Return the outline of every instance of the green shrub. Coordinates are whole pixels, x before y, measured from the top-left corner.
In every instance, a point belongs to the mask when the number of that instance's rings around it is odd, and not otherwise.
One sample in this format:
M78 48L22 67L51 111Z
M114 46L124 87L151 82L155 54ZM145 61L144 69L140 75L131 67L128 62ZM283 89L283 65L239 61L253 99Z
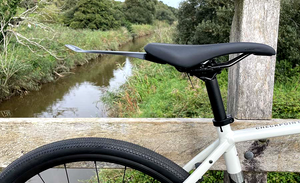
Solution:
M120 27L121 23L115 19L114 15L113 4L110 0L100 0L102 1L94 0L80 0L74 7L68 10L65 14L64 23L72 28L76 29L80 29L87 28L95 30L97 29L102 30L107 30Z
M126 19L132 23L143 24L151 24L155 21L154 20L156 8L157 0L125 0L124 9L126 17Z
M278 62L277 60L276 67L275 76L276 82L283 83L289 83L297 81L297 80L300 76L300 65L296 64L298 65L293 66L293 63L288 60L279 60Z
M17 7L21 0L0 0L0 18L1 26L0 28L5 31L7 27L9 22L12 22L11 19L16 13L17 11ZM0 34L0 42L2 42L3 36L4 35ZM3 23L3 28L2 26Z
M126 169L126 173L124 176L124 170L120 169L100 169L98 173L98 177L96 175L94 178L87 180L83 180L79 182L86 183L98 183L98 178L100 182L108 182L108 183L112 182L117 183L129 182L140 183L138 182L145 183L158 183L160 182L151 177L139 171L131 169Z
M273 101L273 118L290 118L299 119L300 117L300 91L299 93L300 87L300 66L296 65L294 68L292 62L285 60L279 60L276 67L275 78L274 94Z
M224 171L208 171L203 177L203 183L223 183L224 181Z
M162 2L163 1L159 1L156 7L156 11L155 16L156 19L162 21L166 21L167 23L171 25L176 19L175 12L174 12L172 7L170 7Z
M203 44L216 43L229 42L229 38L232 20L234 12L234 0L227 1L201 0L188 0L181 3L178 12L178 20L176 40L177 43L186 44Z
M290 63L291 62L293 67L300 64L300 54L299 50L300 44L300 36L299 38L300 32L299 26L300 24L300 14L299 16L300 8L300 1L298 0L282 0L281 3L279 32L278 39L278 47L277 58L279 61L287 59Z
M283 172L269 172L268 175L267 182L270 183L299 183L300 181L300 173Z

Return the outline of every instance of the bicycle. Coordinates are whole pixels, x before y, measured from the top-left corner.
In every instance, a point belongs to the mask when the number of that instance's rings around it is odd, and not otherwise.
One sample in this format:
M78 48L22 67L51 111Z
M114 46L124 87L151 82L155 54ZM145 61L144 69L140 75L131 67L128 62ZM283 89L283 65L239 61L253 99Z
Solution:
M203 45L182 45L151 43L145 46L145 52L104 51L98 50L83 50L75 46L69 45L65 45L70 49L77 52L85 53L108 54L121 55L138 58L162 64L168 64L173 66L180 72L185 72L190 75L205 81L214 117L213 122L219 138L191 160L183 168L173 162L149 149L130 143L113 139L97 138L79 138L60 141L49 144L38 148L26 154L9 165L0 175L0 183L22 183L30 180L34 176L42 182L46 182L42 175L45 170L58 166L64 168L67 183L68 182L73 182L68 173L67 164L72 163L81 162L77 165L93 166L96 172L94 176L95 180L90 180L97 182L110 182L106 180L106 173L104 178L100 175L105 169L98 169L101 167L113 168L113 170L117 170L120 177L116 178L116 174L114 174L111 181L133 182L135 181L130 175L128 179L125 173L136 174L131 172L133 168L151 177L149 180L156 182L178 182L191 183L200 182L202 177L207 170L224 154L227 170L231 182L235 182L239 183L244 182L242 171L236 148L235 143L244 141L264 139L274 137L300 133L300 121L240 130L236 131L232 131L230 125L235 120L230 115L226 115L217 80L217 75L225 68L232 66L250 55L269 56L275 55L275 50L271 47L263 44L255 43L227 43ZM215 58L220 56L241 53L240 55L226 62L220 63L215 62ZM247 158L253 158L250 152ZM88 163L80 163L83 161L88 161ZM119 171L121 167L125 169ZM102 161L105 163L98 163Z

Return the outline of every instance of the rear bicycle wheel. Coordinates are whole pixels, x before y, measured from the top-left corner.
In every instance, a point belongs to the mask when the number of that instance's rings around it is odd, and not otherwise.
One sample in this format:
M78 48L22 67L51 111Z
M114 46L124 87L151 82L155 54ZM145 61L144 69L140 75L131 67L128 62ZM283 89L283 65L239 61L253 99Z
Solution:
M65 140L49 144L36 149L26 154L9 165L0 175L0 183L22 183L26 182L31 183L65 182L69 183L78 182L96 183L105 182L183 182L189 175L186 171L168 159L150 150L134 144L118 140L101 138L79 138L73 139ZM85 173L79 171L79 166L81 171L90 169L93 174L88 177L84 176ZM85 177L78 178L82 175Z

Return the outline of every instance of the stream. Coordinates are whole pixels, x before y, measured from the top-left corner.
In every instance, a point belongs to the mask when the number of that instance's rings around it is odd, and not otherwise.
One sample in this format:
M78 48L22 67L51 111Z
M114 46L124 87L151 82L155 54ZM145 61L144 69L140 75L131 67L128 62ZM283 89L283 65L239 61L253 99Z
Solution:
M87 64L77 67L71 71L75 73L64 77L55 82L44 84L40 90L30 92L26 95L13 97L9 100L5 101L0 104L0 117L26 117L49 118L70 118L93 117L107 117L108 113L107 108L101 100L106 91L115 91L126 82L127 78L132 74L132 69L131 58L120 56L107 55L89 61ZM150 36L139 38L119 48L119 50L126 51L140 51L148 42Z

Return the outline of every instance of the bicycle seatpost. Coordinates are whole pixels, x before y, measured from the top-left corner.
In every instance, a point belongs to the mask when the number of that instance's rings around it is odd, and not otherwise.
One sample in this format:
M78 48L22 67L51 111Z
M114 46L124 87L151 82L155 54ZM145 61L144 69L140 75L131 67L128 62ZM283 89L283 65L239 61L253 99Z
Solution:
M214 119L213 121L215 126L224 126L233 122L233 118L231 116L227 116L225 110L224 104L223 103L222 98L219 87L218 82L216 77L212 78L214 79L209 80L205 80L205 82L209 98L212 109L214 115Z

